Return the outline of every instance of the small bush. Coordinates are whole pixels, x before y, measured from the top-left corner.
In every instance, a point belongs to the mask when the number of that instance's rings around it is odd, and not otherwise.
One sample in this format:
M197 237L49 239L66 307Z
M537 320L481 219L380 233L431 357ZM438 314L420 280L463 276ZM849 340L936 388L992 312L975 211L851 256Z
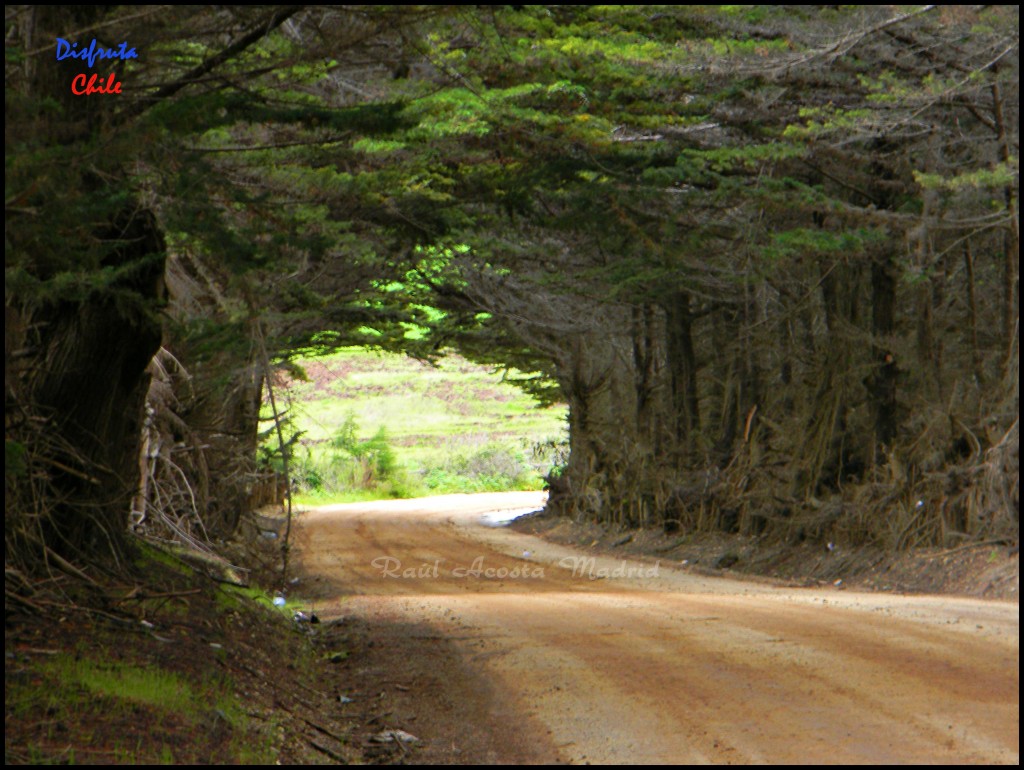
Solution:
M420 490L410 483L407 472L398 460L388 438L386 428L381 426L372 438L364 440L358 439L358 422L350 413L341 427L328 443L307 448L304 455L295 459L293 475L298 493L316 496L334 495L356 492L373 492L372 497L404 497L416 495Z

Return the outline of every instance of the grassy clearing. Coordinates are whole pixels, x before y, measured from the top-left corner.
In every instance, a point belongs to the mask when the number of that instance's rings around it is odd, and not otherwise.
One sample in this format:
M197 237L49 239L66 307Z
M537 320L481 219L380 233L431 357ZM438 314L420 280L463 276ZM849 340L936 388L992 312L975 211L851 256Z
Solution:
M291 382L286 391L293 427L303 433L293 452L293 477L299 502L314 503L352 501L451 493L541 489L544 475L561 460L566 434L565 406L539 408L532 397L502 379L501 374L451 355L436 368L403 356L350 349L322 358L300 362L309 380ZM277 442L272 437L266 445L272 450Z

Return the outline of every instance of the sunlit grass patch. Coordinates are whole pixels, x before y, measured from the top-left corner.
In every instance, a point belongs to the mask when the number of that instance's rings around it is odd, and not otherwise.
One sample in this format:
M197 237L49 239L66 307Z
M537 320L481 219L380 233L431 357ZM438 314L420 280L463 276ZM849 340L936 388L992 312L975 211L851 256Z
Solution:
M92 694L147 705L160 709L192 716L199 708L199 703L189 683L182 677L172 672L156 668L145 668L115 661L97 661L82 657L59 656L50 663L62 682L82 687Z

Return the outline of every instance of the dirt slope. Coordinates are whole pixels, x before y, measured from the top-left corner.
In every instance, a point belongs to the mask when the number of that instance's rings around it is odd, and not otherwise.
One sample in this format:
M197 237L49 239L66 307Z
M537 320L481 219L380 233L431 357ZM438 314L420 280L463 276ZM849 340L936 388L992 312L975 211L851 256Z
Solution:
M509 493L325 507L301 516L296 541L307 594L322 617L378 627L384 641L347 676L353 689L373 679L373 668L403 672L402 680L387 688L391 705L380 727L407 730L422 742L398 746L406 762L712 762L833 763L838 762L1017 763L1019 755L1019 605L1010 603L945 597L914 597L778 587L693 575L653 560L630 562L587 554L507 530L480 526L480 515L492 510L539 507L539 493Z

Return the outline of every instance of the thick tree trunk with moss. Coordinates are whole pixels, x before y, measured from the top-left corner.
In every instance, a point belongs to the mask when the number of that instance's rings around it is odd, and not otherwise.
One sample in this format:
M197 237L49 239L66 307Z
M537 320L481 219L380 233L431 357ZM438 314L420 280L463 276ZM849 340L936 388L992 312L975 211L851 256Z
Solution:
M10 302L6 308L9 325L13 320L17 333L7 335L6 425L8 441L24 448L24 462L7 481L5 513L8 557L18 560L42 546L67 556L116 556L122 549L128 519L129 503L138 481L138 456L144 401L150 378L145 368L161 343L161 327L154 309L162 293L162 260L163 242L151 216L143 212L127 216L119 235L128 245L115 251L110 267L133 267L122 282L91 293L82 300L51 303Z

